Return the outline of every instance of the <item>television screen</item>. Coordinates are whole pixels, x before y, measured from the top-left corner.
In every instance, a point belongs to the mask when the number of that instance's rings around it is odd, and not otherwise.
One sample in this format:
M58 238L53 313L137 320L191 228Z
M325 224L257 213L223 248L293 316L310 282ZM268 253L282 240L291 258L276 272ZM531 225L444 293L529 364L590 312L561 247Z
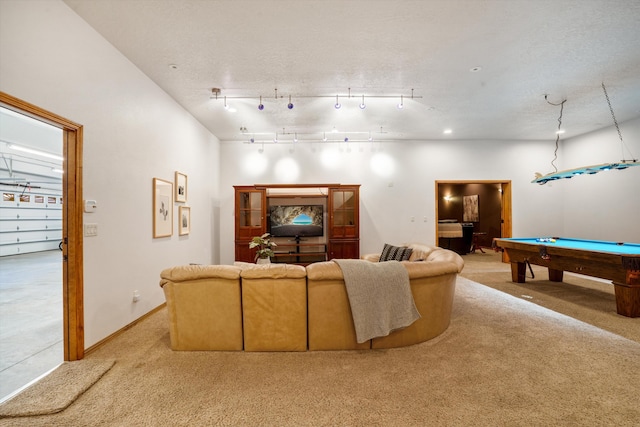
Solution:
M316 236L323 236L323 205L290 205L288 206L270 206L269 210L270 218L270 234L275 237Z

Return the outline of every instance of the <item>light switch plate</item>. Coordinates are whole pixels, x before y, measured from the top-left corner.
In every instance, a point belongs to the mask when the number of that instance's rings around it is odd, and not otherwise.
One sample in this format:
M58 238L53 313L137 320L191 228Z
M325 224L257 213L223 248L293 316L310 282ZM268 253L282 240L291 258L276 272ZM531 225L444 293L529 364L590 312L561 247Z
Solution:
M87 223L89 224L84 224L84 236L89 237L98 235L98 225L94 223Z

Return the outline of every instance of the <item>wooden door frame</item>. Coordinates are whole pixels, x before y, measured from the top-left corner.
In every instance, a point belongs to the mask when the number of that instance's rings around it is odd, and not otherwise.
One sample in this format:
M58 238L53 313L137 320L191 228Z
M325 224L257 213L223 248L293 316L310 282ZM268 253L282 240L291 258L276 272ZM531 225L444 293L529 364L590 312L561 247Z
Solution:
M82 359L84 354L83 273L83 244L82 173L83 126L50 112L0 91L0 105L15 112L20 113L63 130L63 199L62 217L63 227L62 235L63 275L62 279L63 293L63 327L64 361L72 361Z
M501 223L501 237L505 238L512 237L512 186L510 180L435 180L435 245L438 245L439 240L438 227L438 217L439 219L438 204L439 186L442 184L501 184L502 190Z

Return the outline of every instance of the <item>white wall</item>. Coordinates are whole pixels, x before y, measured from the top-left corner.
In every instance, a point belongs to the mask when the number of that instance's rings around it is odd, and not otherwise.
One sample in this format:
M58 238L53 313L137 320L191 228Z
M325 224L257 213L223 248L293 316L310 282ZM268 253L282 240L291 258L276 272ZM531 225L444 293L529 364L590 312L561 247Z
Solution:
M290 145L267 144L263 145L234 142L221 143L221 230L221 262L233 262L233 186L260 183L326 183L361 184L361 253L379 252L384 242L397 243L412 241L435 243L435 180L510 180L512 184L513 237L554 236L634 242L640 242L640 226L636 223L640 212L640 167L548 183L543 186L531 183L535 172L548 173L553 171L552 163L556 139L551 138L547 141L419 141L408 143L321 143ZM614 127L608 127L598 132L561 142L556 166L561 169L620 160L620 144ZM637 156L640 151L640 118L620 125L628 148Z
M169 266L191 262L204 263L218 262L218 254L211 236L215 230L213 214L217 208L219 145L217 139L62 2L49 0L19 1L1 0L0 8L0 90L55 113L84 126L84 198L98 200L97 213L84 214L84 223L98 223L98 237L84 237L84 282L85 346L91 346L165 301L159 283L159 271ZM173 181L176 170L188 175L188 204L191 208L191 235L178 237L175 220L173 237L160 239L152 239L152 177ZM141 300L134 304L132 298L134 289L140 292ZM178 209L174 205L174 220Z
M427 141L395 143L300 143L296 146L280 144L249 144L237 142L221 142L221 149L221 246L221 263L232 263L234 254L233 207L233 185L244 185L260 183L326 183L361 184L361 253L379 252L383 244L417 241L433 244L435 240L435 180L511 180L513 188L513 236L557 235L562 234L562 196L556 185L542 187L530 183L538 165L543 165L552 155L554 142Z

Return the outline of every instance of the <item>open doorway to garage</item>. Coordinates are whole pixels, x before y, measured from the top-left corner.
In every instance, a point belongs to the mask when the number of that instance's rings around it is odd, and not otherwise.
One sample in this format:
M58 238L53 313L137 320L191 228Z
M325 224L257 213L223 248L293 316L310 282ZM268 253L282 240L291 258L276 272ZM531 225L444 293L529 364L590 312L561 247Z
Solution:
M512 227L511 181L505 180L485 180L479 181L467 180L457 181L435 181L436 209L436 240L440 246L450 248L461 254L466 254L484 248L491 247L494 238L505 237L511 237Z
M61 208L61 234L56 235L55 250L41 252L53 252L58 261L57 266L59 270L51 274L60 277L61 295L56 307L62 318L62 361L72 361L84 358L83 271L82 248L82 126L5 93L0 91L0 105L14 113L23 115L56 128L60 131L62 165L61 194L41 195L47 203L53 204L53 197L56 197L56 205ZM12 168L11 162L7 162L10 166L1 175L6 178L18 176ZM24 279L29 275L24 272L17 274ZM21 196L15 191L13 198ZM44 175L40 172L34 175ZM7 190L7 195L13 192ZM25 198L22 203L27 203ZM33 203L37 203L34 198Z
M0 106L0 338L0 401L63 363L62 265L62 254L60 247L62 240L62 180L63 166L61 129Z

